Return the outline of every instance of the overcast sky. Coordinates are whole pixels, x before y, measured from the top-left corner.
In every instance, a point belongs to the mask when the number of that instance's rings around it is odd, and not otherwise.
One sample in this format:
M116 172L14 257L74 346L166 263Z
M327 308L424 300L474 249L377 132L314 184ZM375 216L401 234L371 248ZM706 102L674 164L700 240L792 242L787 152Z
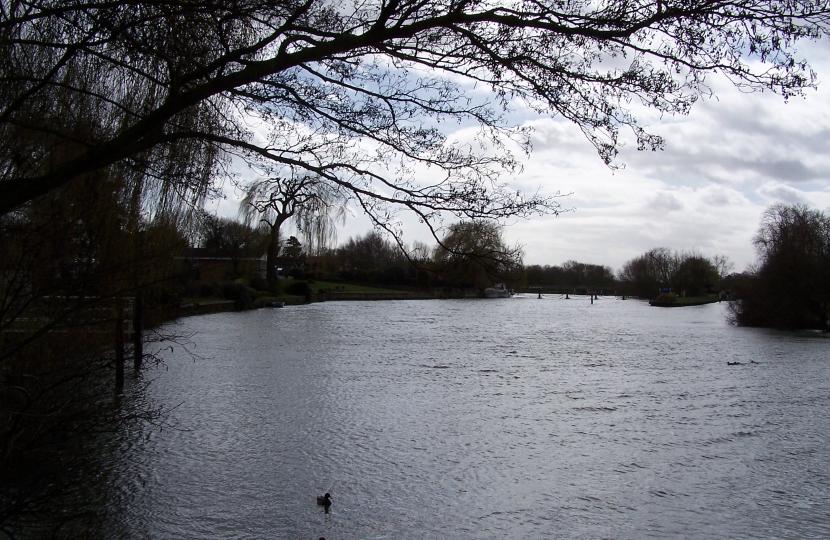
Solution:
M573 193L559 200L563 207L575 210L554 216L512 221L504 232L508 241L525 245L525 264L560 264L568 260L612 266L615 271L626 261L653 247L695 250L707 256L726 254L735 264L735 271L741 271L756 258L751 242L763 212L770 204L801 202L822 210L830 209L830 50L826 41L802 47L820 79L819 89L787 102L770 92L746 94L735 89L727 80L715 76L709 79L717 98L699 101L688 116L660 118L644 111L637 116L652 132L665 136L665 150L638 152L632 141L623 148L616 162L626 168L614 171L605 166L579 130L565 120L522 116L522 110L516 111L517 122L534 126L533 153L525 162L523 173L510 184L529 193L540 187L543 193ZM367 219L356 213L339 232L340 242L371 229ZM413 220L404 219L406 241L419 240L433 244L426 231ZM236 212L236 196L231 192L217 207L221 214L232 215Z

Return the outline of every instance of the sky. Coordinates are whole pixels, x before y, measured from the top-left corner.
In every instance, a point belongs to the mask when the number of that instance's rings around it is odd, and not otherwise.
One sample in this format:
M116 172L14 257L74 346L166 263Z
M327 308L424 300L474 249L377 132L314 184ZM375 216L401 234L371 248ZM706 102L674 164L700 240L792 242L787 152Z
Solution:
M694 250L706 256L727 255L740 273L756 260L752 242L764 210L775 203L803 203L821 210L830 210L830 43L826 41L799 46L818 75L820 87L788 101L770 92L742 93L723 77L711 76L708 80L717 97L701 99L686 116L657 116L649 110L637 111L637 117L648 130L666 138L664 151L638 151L631 136L614 163L625 167L614 171L605 165L577 127L562 119L529 116L525 110L515 110L516 123L533 127L533 152L525 159L522 173L508 181L514 189L545 194L568 193L558 201L567 212L557 215L511 220L503 230L507 243L524 245L524 264L559 265L569 260L609 266L616 271L627 261L657 246L682 251ZM372 230L369 220L356 210L337 234L339 243ZM417 240L434 244L426 229L413 218L402 216L406 242ZM215 209L222 215L236 215L239 194L227 187L225 199L215 203ZM464 133L449 133L450 138L464 137Z

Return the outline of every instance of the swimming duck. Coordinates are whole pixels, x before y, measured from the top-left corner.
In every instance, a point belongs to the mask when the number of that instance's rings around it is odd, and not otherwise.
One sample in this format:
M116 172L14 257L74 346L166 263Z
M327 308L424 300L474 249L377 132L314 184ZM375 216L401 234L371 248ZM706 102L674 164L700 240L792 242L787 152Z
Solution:
M316 498L318 506L319 505L330 506L332 502L330 493L326 492L324 496L317 496Z

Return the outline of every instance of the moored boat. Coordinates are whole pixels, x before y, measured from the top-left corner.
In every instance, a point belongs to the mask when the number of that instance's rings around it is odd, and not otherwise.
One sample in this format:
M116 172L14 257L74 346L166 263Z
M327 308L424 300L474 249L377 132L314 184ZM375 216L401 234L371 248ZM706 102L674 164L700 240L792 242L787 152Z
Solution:
M512 296L512 292L502 283L498 283L493 287L489 287L484 290L484 297L489 298L508 298Z

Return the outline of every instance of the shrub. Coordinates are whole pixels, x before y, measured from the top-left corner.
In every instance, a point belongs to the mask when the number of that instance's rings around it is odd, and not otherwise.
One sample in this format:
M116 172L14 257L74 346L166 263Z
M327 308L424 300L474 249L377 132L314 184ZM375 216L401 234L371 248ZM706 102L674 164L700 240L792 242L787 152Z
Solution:
M158 284L148 288L145 297L149 306L160 305L171 305L178 304L183 300L185 293L185 286L169 284Z
M311 287L307 282L303 281L296 281L291 283L285 287L285 293L291 295L298 296L302 296L308 298L311 294Z
M655 297L654 302L665 303L676 303L677 299L676 295L672 292L668 293L661 293Z
M406 271L402 268L398 266L395 266L380 270L375 271L372 277L372 282L387 286L394 285L403 285L406 281Z
M250 287L258 291L268 291L268 286L267 281L263 278L259 276L255 276L250 278Z
M239 310L250 309L258 296L255 291L243 283L237 281L233 282L225 282L221 284L222 296L229 300L233 300L235 309Z

